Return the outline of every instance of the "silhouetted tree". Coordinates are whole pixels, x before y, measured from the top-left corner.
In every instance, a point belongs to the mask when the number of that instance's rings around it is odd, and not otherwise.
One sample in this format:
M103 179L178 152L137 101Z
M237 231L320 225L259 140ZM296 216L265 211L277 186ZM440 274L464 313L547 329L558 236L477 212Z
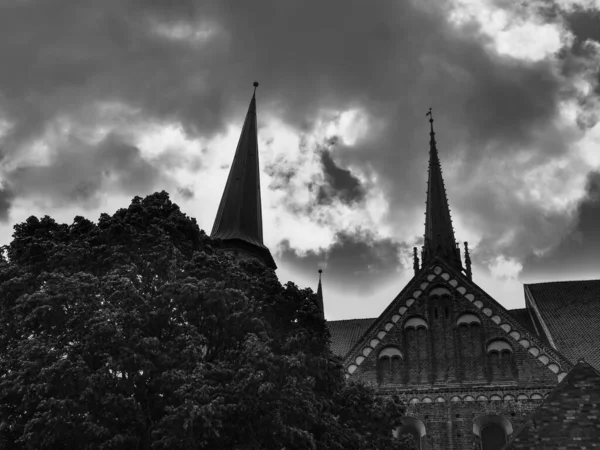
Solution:
M273 271L254 261L237 262L225 254L198 227L195 220L184 215L164 191L144 198L135 197L128 209L120 209L112 216L102 214L97 224L78 216L71 225L59 224L47 216L39 220L35 216L14 227L13 241L4 250L0 260L0 448L22 449L400 449L403 444L391 438L390 430L398 425L404 410L398 400L378 397L366 386L345 383L340 362L328 351L328 331L317 310L314 293L289 283L282 287Z

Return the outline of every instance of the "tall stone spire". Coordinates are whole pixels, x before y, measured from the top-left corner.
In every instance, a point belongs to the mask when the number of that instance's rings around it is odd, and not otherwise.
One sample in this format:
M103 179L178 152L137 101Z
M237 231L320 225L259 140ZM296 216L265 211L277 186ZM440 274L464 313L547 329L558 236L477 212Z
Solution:
M444 259L447 263L458 271L462 270L460 251L455 240L451 217L443 180L441 166L436 145L431 107L428 113L430 125L430 142L428 184L426 207L426 216L424 242L424 250L422 264L427 264L436 254Z
M254 82L254 91L245 120L226 184L211 234L212 238L221 240L224 249L231 251L242 258L251 257L258 258L269 267L275 269L276 265L269 251L263 244L262 216L257 131L256 99L255 94L258 83Z

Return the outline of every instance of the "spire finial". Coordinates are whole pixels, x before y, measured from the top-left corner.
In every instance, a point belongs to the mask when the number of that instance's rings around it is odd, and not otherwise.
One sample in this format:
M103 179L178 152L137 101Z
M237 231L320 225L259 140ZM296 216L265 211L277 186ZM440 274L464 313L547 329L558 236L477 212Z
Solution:
M428 112L426 113L426 117L429 116L430 128L430 135L432 139L432 142L434 139L434 135L435 135L433 127L433 123L434 121L432 113L432 108L430 107Z
M260 85L259 84L256 80L253 84L254 88L254 96L256 92L256 88Z

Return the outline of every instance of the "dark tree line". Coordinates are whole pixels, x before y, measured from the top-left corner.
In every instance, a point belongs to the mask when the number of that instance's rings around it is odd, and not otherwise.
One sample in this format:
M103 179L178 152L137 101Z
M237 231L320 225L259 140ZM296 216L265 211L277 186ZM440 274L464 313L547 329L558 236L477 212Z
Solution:
M162 192L143 198L135 197L128 209L121 209L111 216L103 213L96 224L78 215L71 225L59 224L47 216L41 219L33 217L14 227L13 240L4 249L0 262L0 448L21 449L398 449L409 448L391 437L390 430L398 425L405 408L395 399L383 399L361 384L346 384L340 362L328 349L329 336L310 289L300 289L292 283L282 286L273 272L255 261L238 262L220 251L218 246Z

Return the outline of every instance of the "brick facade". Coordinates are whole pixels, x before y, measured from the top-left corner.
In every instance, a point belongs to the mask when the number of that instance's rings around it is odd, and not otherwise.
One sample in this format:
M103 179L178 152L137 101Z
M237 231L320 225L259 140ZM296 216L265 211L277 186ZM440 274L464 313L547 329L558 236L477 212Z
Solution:
M587 363L579 362L531 416L522 427L515 432L507 448L511 450L539 450L600 449L600 373Z
M481 430L493 424L508 436L524 424L529 416L573 365L511 317L504 308L461 274L453 271L439 260L420 272L352 347L345 357L348 378L362 380L377 388L381 395L401 394L409 405L407 416L414 418L404 431L415 432L415 422L422 428L421 448L430 450L481 449Z

